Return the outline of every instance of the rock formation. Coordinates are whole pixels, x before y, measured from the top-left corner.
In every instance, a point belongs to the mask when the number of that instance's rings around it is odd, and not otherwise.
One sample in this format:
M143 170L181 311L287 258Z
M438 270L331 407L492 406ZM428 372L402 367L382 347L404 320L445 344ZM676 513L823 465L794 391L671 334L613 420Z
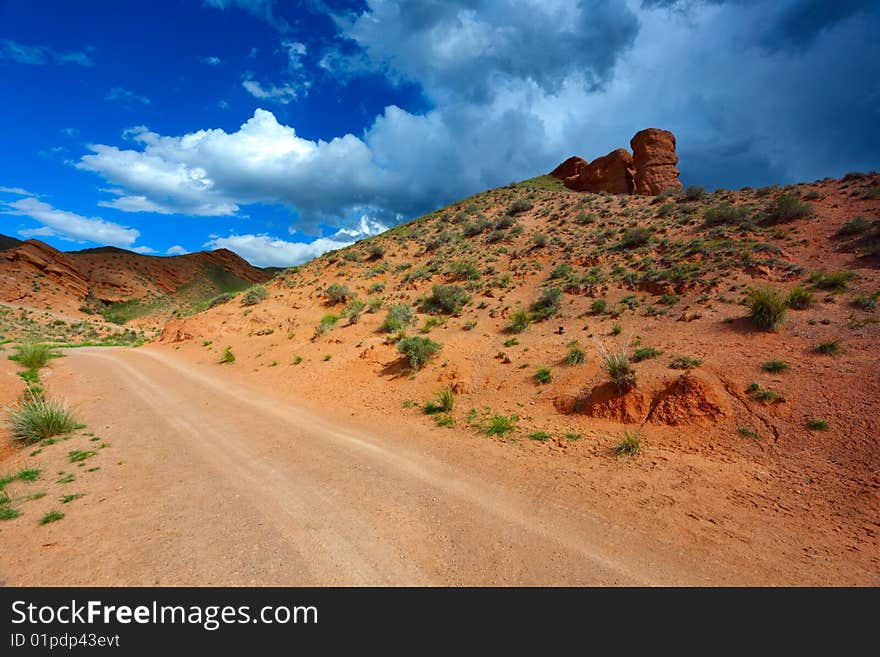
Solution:
M633 158L627 150L621 148L601 157L586 165L581 167L577 175L567 178L564 182L565 186L578 191L601 192L606 192L614 194L632 194L634 189L633 184Z
M679 179L679 171L676 167L678 157L675 150L676 146L676 139L670 131L654 128L650 128L638 132L630 142L633 153L633 159L635 166L635 193L643 195L656 195L666 191L677 191L682 189L682 185Z
M682 190L677 167L676 140L671 132L655 128L648 128L637 133L630 142L633 152L632 156L626 149L618 149L589 163L578 156L569 157L552 171L549 175L563 179L566 187L574 190L598 193L656 195L666 191Z
M578 174L580 169L588 164L585 160L577 156L571 156L555 168L549 175L563 180Z

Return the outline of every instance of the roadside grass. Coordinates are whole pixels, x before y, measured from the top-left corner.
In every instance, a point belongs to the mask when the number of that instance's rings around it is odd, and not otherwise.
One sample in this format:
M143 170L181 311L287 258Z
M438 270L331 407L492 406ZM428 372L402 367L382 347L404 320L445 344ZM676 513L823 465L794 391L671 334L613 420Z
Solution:
M39 523L40 525L44 525L52 523L62 519L65 517L65 514L59 511L54 510L45 514L41 519Z
M18 345L14 354L9 356L9 360L17 362L29 370L37 370L46 366L50 359L62 357L62 354L57 353L52 345L44 343L29 342Z
M442 388L437 394L436 400L426 402L423 406L423 410L425 414L429 414L450 413L454 407L454 394L450 388Z
M31 444L55 436L67 434L84 426L77 422L72 412L66 403L32 394L10 410L8 424L12 438L25 444Z

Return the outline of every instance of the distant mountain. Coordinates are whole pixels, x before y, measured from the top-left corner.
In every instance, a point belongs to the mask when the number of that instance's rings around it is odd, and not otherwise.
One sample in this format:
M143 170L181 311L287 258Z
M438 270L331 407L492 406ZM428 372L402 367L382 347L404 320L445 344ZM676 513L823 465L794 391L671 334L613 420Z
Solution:
M268 280L272 275L250 264L226 248L177 256L148 256L115 247L100 247L65 253L37 240L22 241L0 235L0 302L82 315L99 314L112 321L124 323L130 320L148 318L150 322L160 322L174 315L185 314L203 309L214 296L241 291L254 284Z
M23 242L15 238L0 234L0 252L17 247Z

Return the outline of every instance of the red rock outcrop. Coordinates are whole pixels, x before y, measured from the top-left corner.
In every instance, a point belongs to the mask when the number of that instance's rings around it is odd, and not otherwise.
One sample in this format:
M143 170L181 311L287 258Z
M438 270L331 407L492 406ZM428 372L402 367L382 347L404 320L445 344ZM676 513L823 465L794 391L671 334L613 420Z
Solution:
M630 141L630 145L633 151L633 159L635 166L635 193L642 195L656 195L666 191L676 191L681 190L683 186L679 179L679 171L676 167L678 160L675 136L670 131L654 128L639 131Z
M563 180L577 175L581 168L588 165L587 161L577 156L571 156L555 168L549 175Z
M585 191L597 193L604 192L615 194L632 194L634 189L633 184L633 158L627 150L621 148L597 159L581 168L576 176L568 177L564 182L565 186L576 191Z
M32 281L41 277L52 286L56 286L78 300L84 300L89 290L89 283L75 267L67 255L38 240L28 240L15 247L2 252L0 259L5 261L0 268L3 273L4 285L0 286L0 299L7 301L21 300L32 292Z
M550 175L564 180L565 186L574 190L598 193L656 195L666 191L682 190L677 167L676 140L671 132L655 128L648 128L637 133L630 142L633 152L632 156L626 149L618 149L589 163L576 156L568 158L553 170Z

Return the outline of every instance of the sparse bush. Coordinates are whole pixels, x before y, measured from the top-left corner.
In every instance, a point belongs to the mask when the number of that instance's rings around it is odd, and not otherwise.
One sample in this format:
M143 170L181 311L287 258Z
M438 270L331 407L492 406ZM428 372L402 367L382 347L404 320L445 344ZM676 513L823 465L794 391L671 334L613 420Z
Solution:
M829 425L825 420L814 418L809 418L806 423L808 429L815 431L824 431L828 429Z
M81 427L76 421L70 409L65 403L32 394L10 410L8 424L11 437L26 444L69 433Z
M322 336L335 326L339 319L339 316L332 314L327 314L323 316L315 330L315 336Z
M790 292L786 298L786 304L789 308L797 310L802 310L810 308L813 304L815 299L813 294L809 291L801 287L796 287Z
M219 363L223 364L230 363L235 363L236 358L231 348L231 346L227 346L224 350L220 358Z
M712 207L706 208L703 213L704 223L708 226L740 224L747 220L748 216L748 210L740 206L735 206L725 200L717 205Z
M257 304L266 299L269 294L267 288L262 285L256 285L247 289L242 296L241 301L241 306L252 306Z
M768 402L776 401L779 397L777 393L769 389L762 388L759 384L753 382L748 387L746 391L751 397L757 401Z
M559 312L561 305L562 289L555 287L545 289L539 298L530 307L533 321L539 321L547 319L555 315Z
M687 356L678 356L673 358L669 365L669 368L679 370L689 370L698 367L703 363L702 359L698 359Z
M530 210L533 208L533 204L523 200L517 200L510 204L507 209L507 214L511 216L515 216L521 214Z
M386 252L384 248L380 244L376 243L371 243L367 249L367 259L372 261L382 259Z
M748 298L748 304L752 321L759 328L765 330L775 329L783 321L786 311L786 304L777 290L769 288L758 288L750 291Z
M816 346L816 352L817 352L823 355L836 356L842 352L843 345L839 339L831 339L833 340L822 342Z
M585 362L586 358L586 351L579 345L577 341L571 341L568 346L568 353L566 357L566 363L571 366L579 365Z
M846 222L840 227L836 233L836 235L844 237L857 235L865 232L871 227L871 223L864 217L860 216Z
M421 301L421 309L425 312L434 314L455 315L460 313L464 305L470 301L470 297L464 289L458 286L452 285L434 285L432 289L432 294Z
M516 311L511 315L510 320L506 328L507 331L511 333L522 333L527 329L531 320L528 313L524 310L521 309Z
M567 263L562 263L554 268L551 272L549 278L553 280L558 279L563 279L567 278L572 275L573 271L572 267Z
M684 193L685 200L693 202L701 200L706 194L706 189L702 186L692 185L688 186Z
M344 314L348 319L350 324L354 324L358 322L361 314L367 305L364 302L357 299L354 299L349 302Z
M388 310L386 317L380 328L381 331L387 333L394 333L403 330L410 325L413 319L413 308L408 304L400 304L391 306Z
M833 292L838 292L846 290L849 282L854 276L852 272L827 272L819 270L812 273L809 278L810 282L819 289L825 290Z
M663 353L661 351L653 347L643 347L635 350L632 357L632 362L639 362L657 357Z
M626 431L621 442L616 445L613 452L618 456L634 456L639 453L641 446L641 438L640 433L637 429L632 431Z
M769 373L781 373L787 371L790 367L786 362L779 360L773 360L765 362L761 365L761 369Z
M49 523L55 522L64 518L65 514L61 512L53 510L54 511L47 512L39 521L40 525L51 524Z
M619 392L623 393L636 386L636 373L630 362L628 355L628 344L625 345L616 353L608 351L606 347L597 338L596 343L602 358L602 364L611 382L617 387Z
M451 389L447 388L443 388L438 393L436 401L429 401L424 404L423 408L424 414L450 413L453 409L454 405L454 395Z
M591 313L597 315L601 315L606 313L608 309L608 302L604 299L597 299L592 302L590 308Z
M472 263L464 261L455 261L450 264L449 272L451 279L457 281L465 281L476 280L480 278L480 274L477 268Z
M766 207L765 212L764 223L775 224L789 222L801 218L807 217L813 215L813 209L811 205L800 200L797 195L790 193L782 193Z
M226 303L230 301L234 298L234 295L230 293L222 293L217 295L208 301L207 308L213 308Z
M877 294L872 295L858 294L852 299L852 305L866 312L871 312L876 309L877 303Z
M398 342L398 352L407 358L412 369L417 370L421 369L442 347L442 345L427 338L417 337L409 337L403 339Z
M441 410L446 413L450 413L454 407L454 392L449 388L443 388L438 392L437 403Z
M548 241L547 235L540 233L537 234L533 235L531 240L535 248L544 248Z
M485 429L485 433L488 435L504 435L514 430L516 423L519 419L516 415L506 416L498 414L494 414L490 419L488 424Z
M648 243L652 234L652 230L647 227L642 226L630 229L625 232L618 244L618 248L625 250L639 247Z
M345 303L352 299L354 295L348 287L338 283L334 283L326 288L325 295L329 304L333 305L341 303Z
M535 382L540 385L549 384L552 380L552 374L550 369L545 367L540 367L536 372L534 376Z

